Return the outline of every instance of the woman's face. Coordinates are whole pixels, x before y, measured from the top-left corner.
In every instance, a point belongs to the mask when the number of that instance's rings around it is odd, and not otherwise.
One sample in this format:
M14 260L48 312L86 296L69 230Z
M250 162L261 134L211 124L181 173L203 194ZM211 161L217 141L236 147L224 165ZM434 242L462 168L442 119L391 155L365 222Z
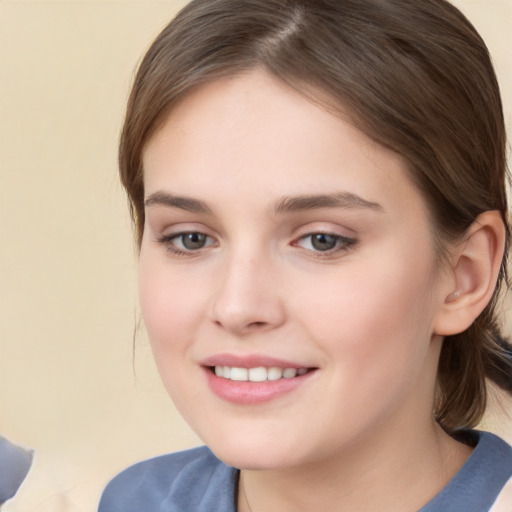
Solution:
M149 143L144 153L146 221L140 256L140 292L143 315L163 382L181 413L201 438L227 463L243 468L278 468L295 466L340 455L358 444L393 439L430 426L440 338L434 334L436 321L451 282L437 267L428 217L423 198L407 177L402 158L375 143L351 125L325 111L285 85L260 70L200 87L179 104Z

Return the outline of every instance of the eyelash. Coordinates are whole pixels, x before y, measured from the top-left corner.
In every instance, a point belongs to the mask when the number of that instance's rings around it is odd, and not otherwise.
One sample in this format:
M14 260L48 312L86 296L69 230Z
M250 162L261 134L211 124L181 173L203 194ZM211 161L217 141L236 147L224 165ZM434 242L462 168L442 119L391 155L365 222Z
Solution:
M299 248L313 255L317 258L327 258L331 256L342 252L346 252L354 248L357 244L357 240L339 234L320 231L317 231L305 234L294 240L291 245ZM197 249L183 249L175 246L175 241L187 235L198 235L203 236L211 241L214 239L201 231L184 231L182 232L163 235L157 238L157 242L166 246L166 250L177 256L193 256L201 254L203 249L207 248L215 244L210 243ZM315 236L331 237L335 243L334 247L325 251L305 248L300 245L300 242ZM310 245L314 245L311 239Z
M351 250L358 244L356 239L347 237L339 234L321 231L316 231L310 233L304 234L293 242L292 245L300 248L305 251L312 254L317 258L327 258L334 255ZM319 235L332 238L335 244L334 248L323 251L305 248L300 246L300 242L310 238L310 245L313 245L312 237Z
M213 238L209 236L202 232L196 231L184 231L182 232L169 234L167 235L163 235L157 238L157 242L165 246L166 246L166 250L170 252L174 255L181 256L193 256L201 253L203 249L214 244L209 244L196 250L188 249L183 249L175 246L175 241L187 235L198 235L206 237L206 239L213 240Z

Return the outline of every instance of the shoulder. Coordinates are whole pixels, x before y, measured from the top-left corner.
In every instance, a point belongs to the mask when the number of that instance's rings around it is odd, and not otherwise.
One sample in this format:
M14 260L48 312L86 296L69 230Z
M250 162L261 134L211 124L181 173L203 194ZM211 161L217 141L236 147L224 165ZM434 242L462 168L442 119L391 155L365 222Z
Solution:
M511 511L510 503L503 500L508 500L506 488L512 476L512 447L495 435L485 432L468 431L459 433L453 436L462 441L475 446L473 452L461 469L441 492L423 508L420 512L469 512L481 512L488 511L496 512ZM497 508L499 503L508 504L508 508Z
M507 483L499 495L496 501L493 506L490 510L490 512L510 512L512 509L512 477Z
M175 512L187 510L207 511L222 510L229 512L233 507L238 470L223 464L206 446L185 451L153 458L136 464L128 468L115 477L107 486L102 495L98 512L134 512L158 510L162 512Z
M499 512L502 510L501 506L506 505L507 512L512 510L510 499L512 490L512 447L506 442L496 435L486 432L478 432L478 443L472 455L466 464L466 473L467 481L471 481L473 487L477 490L480 486L480 495L481 499L487 495L490 503L495 505L488 509L494 512ZM465 468L463 466L462 474Z

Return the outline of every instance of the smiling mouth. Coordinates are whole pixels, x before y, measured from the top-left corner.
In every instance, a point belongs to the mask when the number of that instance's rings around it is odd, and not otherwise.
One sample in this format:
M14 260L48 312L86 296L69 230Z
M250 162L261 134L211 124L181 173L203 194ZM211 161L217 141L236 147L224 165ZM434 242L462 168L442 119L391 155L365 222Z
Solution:
M285 379L292 379L296 377L302 376L315 369L313 368L300 368L260 367L248 368L225 366L213 366L209 368L216 376L224 379L239 382L256 382L275 381Z

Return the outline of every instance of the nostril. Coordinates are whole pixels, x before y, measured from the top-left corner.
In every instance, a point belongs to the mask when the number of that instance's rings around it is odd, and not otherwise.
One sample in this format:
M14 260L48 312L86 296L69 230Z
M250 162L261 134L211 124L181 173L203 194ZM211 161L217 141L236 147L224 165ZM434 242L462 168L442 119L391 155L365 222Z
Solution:
M259 321L257 322L253 322L248 325L249 328L254 328L252 329L263 327L267 324L265 322L261 322Z

